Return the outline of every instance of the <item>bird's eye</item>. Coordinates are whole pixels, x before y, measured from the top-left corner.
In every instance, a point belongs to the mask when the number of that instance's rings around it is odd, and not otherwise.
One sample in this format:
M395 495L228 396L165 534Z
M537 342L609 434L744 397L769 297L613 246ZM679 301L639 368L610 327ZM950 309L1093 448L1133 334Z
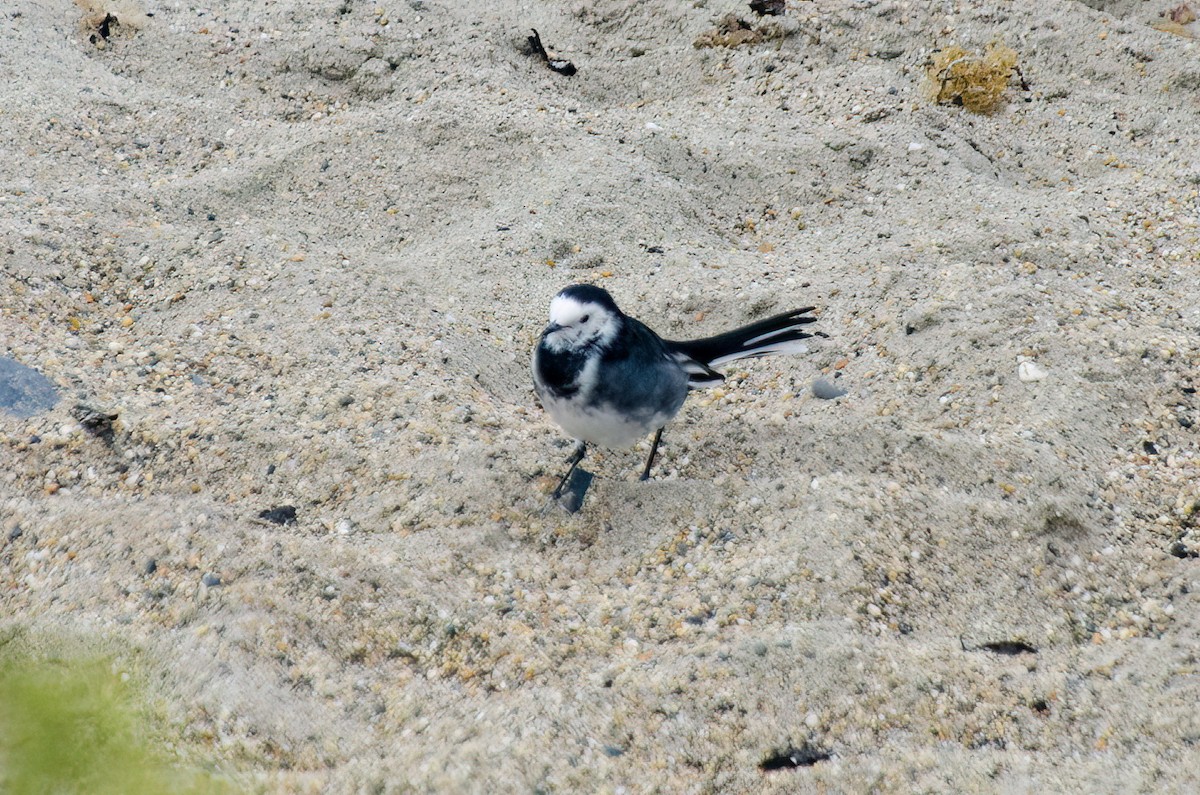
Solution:
M585 324L589 321L590 317L590 315L586 314L581 317L580 322Z

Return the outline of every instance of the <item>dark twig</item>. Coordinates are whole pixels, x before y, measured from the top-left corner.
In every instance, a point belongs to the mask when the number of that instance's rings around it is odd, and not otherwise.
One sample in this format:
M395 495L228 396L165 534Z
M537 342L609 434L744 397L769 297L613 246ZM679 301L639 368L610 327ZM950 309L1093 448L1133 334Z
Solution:
M526 37L533 54L541 57L552 71L567 76L572 76L577 72L576 68L570 61L553 57L545 48L536 29L531 29L533 35Z

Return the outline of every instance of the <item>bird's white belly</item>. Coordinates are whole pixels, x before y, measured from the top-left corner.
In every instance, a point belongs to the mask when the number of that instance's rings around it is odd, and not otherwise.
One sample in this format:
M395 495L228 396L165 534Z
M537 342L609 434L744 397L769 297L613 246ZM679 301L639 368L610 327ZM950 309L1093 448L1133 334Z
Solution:
M672 417L668 414L656 414L646 422L633 421L606 405L584 409L580 404L584 401L559 399L546 394L541 397L544 408L561 427L574 438L609 448L627 447L666 424Z

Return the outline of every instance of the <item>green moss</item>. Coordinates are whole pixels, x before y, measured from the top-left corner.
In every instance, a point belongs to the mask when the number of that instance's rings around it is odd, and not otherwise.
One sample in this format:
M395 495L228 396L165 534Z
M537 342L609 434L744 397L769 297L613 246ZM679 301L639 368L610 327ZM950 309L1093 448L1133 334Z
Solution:
M152 723L127 677L115 672L113 663L105 658L68 659L15 654L6 649L0 660L0 791L14 795L38 793L87 793L91 795L138 795L154 793L231 793L236 790L226 782L206 774L176 766L155 739Z

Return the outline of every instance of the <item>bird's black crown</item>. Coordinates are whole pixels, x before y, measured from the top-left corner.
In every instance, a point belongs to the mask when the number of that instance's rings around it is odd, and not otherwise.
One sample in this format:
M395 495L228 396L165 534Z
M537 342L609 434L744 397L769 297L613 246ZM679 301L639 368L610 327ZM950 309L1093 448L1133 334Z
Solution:
M593 303L601 306L617 315L621 313L611 295L605 289L589 284L575 284L562 289L557 295L570 298L581 303Z

